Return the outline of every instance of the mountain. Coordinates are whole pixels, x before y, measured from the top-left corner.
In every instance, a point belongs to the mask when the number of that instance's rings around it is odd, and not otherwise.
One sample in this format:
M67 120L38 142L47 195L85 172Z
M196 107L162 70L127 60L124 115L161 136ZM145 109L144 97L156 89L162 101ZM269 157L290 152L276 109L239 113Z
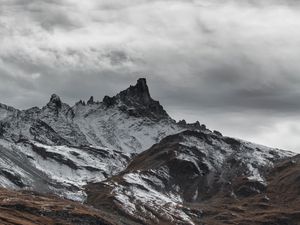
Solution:
M51 96L49 102L42 108L34 107L27 110L20 110L0 104L0 151L2 155L0 159L0 186L14 189L23 188L36 190L40 192L53 193L72 199L84 201L85 197L83 186L90 182L102 181L110 176L119 172L124 168L134 155L147 149L165 137L188 128L193 129L206 129L198 123L192 124L178 123L169 116L158 101L152 99L145 79L139 79L136 84L112 97L105 96L102 102L95 102L92 96L86 103L81 100L72 107L62 102L59 96L55 94Z
M53 94L47 104L40 109L36 107L26 110L18 110L1 104L1 134L4 139L17 143L20 139L34 140L47 145L63 145L82 146L91 145L109 148L126 152L140 152L150 147L162 138L166 136L177 132L183 129L170 117L159 103L151 98L147 84L145 79L139 79L136 85L132 86L113 97L105 96L102 102L94 102L92 96L87 103L81 100L72 107L62 102L59 96Z
M276 222L260 224L280 224L275 212L282 211L285 216L297 219L299 209L298 205L298 160L294 153L267 147L224 136L220 132L207 129L205 125L197 122L190 124L184 120L177 122L171 118L158 101L152 99L146 80L142 78L134 85L112 97L105 96L102 101L95 101L92 95L87 102L81 100L71 106L63 102L58 95L53 94L47 104L41 108L35 107L25 110L20 110L0 103L0 186L9 190L0 190L0 207L10 212L0 218L10 217L14 214L13 220L22 219L21 215L37 217L47 200L59 205L72 204L67 199L82 202L90 206L81 209L86 213L99 214L95 221L87 219L92 224L98 224L104 214L114 224L250 224L246 219L249 214L258 220L257 225L269 219L260 217L269 215ZM47 221L62 220L61 224L85 224L77 220L71 221L71 216L64 219L53 205L53 213L46 214ZM5 195L16 195L15 205L7 206L6 201L12 201L1 197ZM266 205L261 214L253 209L262 204ZM22 207L33 207L33 212L21 211ZM284 208L288 196L294 203ZM24 198L31 200L21 207L18 202L24 202ZM276 197L279 193L276 188L285 192L280 198ZM78 212L67 209L67 216ZM282 224L296 224L292 219ZM21 190L16 192L10 190Z
M88 185L87 190L87 203L107 212L118 212L118 216L132 219L132 223L143 224L201 224L203 215L203 208L199 204L209 204L219 199L242 199L264 194L268 188L267 174L273 168L275 163L293 154L288 152L269 148L247 142L226 137L207 131L188 130L174 135L170 135L144 152L135 157L124 171L102 182Z

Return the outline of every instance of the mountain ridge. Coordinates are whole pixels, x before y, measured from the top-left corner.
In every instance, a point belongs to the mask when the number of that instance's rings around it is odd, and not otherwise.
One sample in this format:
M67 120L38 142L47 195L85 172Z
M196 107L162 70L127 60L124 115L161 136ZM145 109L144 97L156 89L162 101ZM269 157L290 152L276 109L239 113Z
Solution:
M125 168L129 160L137 153L147 149L164 137L185 129L168 116L160 105L159 111L152 110L149 114L148 109L160 104L151 98L145 79L139 79L136 84L114 96L115 103L108 107L105 102L97 102L91 97L86 105L83 101L71 106L65 103L55 94L51 95L49 102L41 108L35 107L25 110L20 110L1 104L0 127L0 151L5 153L0 161L0 186L16 189L21 188L27 188L44 192L51 192L75 200L84 201L85 195L83 186L89 182L101 181ZM137 102L133 104L134 98L138 98ZM138 110L133 113L133 108Z

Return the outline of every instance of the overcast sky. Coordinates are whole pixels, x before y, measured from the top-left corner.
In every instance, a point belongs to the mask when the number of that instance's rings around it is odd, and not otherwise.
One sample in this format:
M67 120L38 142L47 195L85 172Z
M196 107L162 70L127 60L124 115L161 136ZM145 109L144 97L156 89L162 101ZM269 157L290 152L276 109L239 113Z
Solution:
M299 0L133 0L0 0L0 102L20 108L28 108L35 105L42 106L48 101L50 94L58 93L64 101L71 104L80 99L87 99L91 95L101 100L105 94L112 95L134 83L138 77L146 77L153 97L161 102L174 119L184 118L189 121L199 120L210 128L219 130L226 135L237 137L270 146L293 150L300 152L300 6Z

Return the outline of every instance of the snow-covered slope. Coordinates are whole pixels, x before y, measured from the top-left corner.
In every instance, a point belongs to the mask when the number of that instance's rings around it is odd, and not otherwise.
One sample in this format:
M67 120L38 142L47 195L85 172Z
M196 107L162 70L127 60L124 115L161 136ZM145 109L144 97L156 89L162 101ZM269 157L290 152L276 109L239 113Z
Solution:
M74 116L73 121L85 135L89 143L95 145L108 147L128 152L141 152L149 148L167 135L177 133L185 128L179 125L172 119L168 115L158 101L153 100L150 95L148 87L145 79L139 79L136 85L132 86L113 97L105 96L102 102L94 102L92 96L86 105L83 101L78 102L73 108Z
M1 140L0 143L0 186L8 188L19 189L28 189L38 191L44 193L54 193L73 200L83 201L85 197L83 186L90 182L102 181L108 177L119 172L126 167L128 161L132 158L131 154L105 148L101 148L90 146L81 147L57 146L51 146L32 141L25 141L15 144Z
M265 174L273 167L274 163L294 155L293 153L270 148L226 137L207 131L184 131L184 132L166 137L159 143L136 157L123 172L107 180L97 184L90 184L88 190L88 203L104 210L115 208L117 212L131 218L137 223L154 224L199 224L197 218L201 214L201 210L192 210L186 205L202 203L218 196L230 196L234 198L240 198L265 192L267 185Z
M96 109L90 108L88 112L83 114L80 114L74 118L74 122L86 136L88 141L93 145L102 146L113 148L126 152L140 152L147 149L167 135L176 133L183 129L168 118L157 121L153 121L151 118L135 117L131 116L119 110L117 105L112 108L103 109L104 105L99 105Z

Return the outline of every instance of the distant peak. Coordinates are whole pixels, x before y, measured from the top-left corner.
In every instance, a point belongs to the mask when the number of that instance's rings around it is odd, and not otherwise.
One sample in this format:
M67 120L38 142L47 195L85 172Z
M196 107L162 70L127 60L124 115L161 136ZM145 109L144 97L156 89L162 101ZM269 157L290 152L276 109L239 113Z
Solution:
M52 94L50 98L50 102L60 102L61 101L59 96L56 94Z
M92 95L89 100L87 102L88 105L94 104L94 97Z
M144 78L139 78L134 86L132 85L128 88L120 93L114 98L107 98L106 96L105 102L110 103L108 104L113 104L119 100L124 104L121 110L127 111L131 115L139 117L140 116L145 116L155 118L170 118L166 112L163 108L158 101L153 100L150 94L146 79Z
M129 99L134 99L134 100L147 105L147 104L151 103L152 99L150 95L148 86L145 78L139 78L137 81L136 85L132 86L132 85L127 89L121 92L120 95L121 100L125 101Z
M137 84L134 86L142 93L148 93L149 95L149 88L148 90L147 82L145 78L140 78L137 80Z
M85 101L81 100L77 102L74 104L79 105L84 105L85 106L86 105Z
M103 98L103 103L108 107L110 107L114 105L115 103L116 105L116 97L112 97L106 96Z
M60 97L56 94L52 94L50 98L50 100L48 104L48 106L57 108L61 108L62 104Z
M144 95L146 96L144 97L151 98L150 95L149 90L146 79L144 78L140 78L137 80L137 84L135 86L139 92L140 93Z

